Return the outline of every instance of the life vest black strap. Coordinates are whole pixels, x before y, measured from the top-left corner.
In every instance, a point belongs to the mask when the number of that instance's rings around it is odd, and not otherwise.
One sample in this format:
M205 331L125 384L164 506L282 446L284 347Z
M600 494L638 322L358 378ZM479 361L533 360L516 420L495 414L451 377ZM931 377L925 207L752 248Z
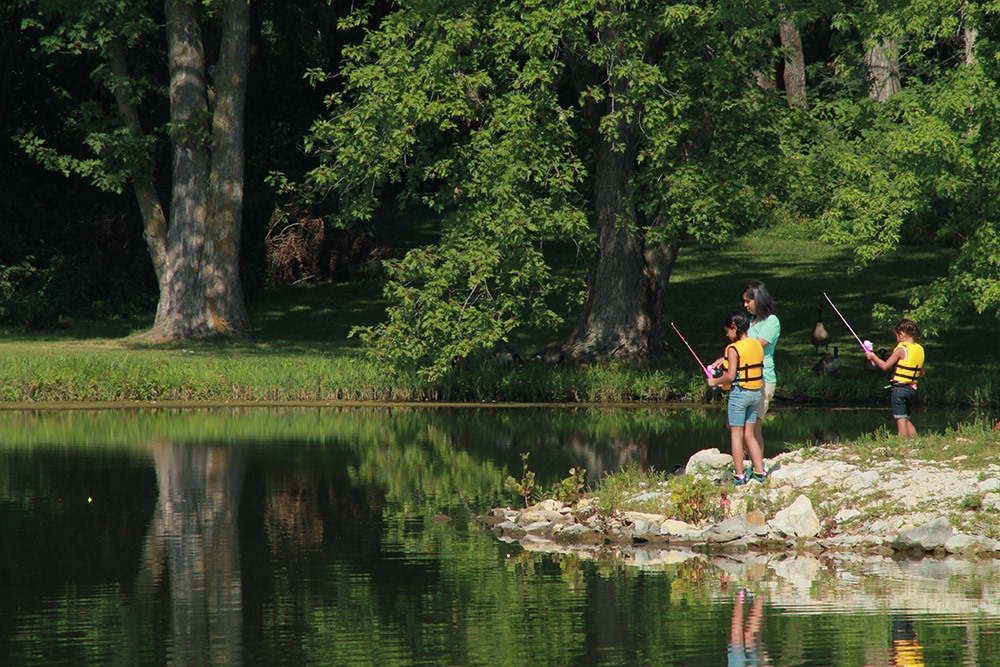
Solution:
M762 381L763 377L763 362L758 363L739 366L737 369L738 379L735 381L742 386L745 383ZM751 376L750 371L752 369L758 369L757 373Z
M906 380L914 381L919 380L921 368L920 366L908 366L898 362L893 376Z

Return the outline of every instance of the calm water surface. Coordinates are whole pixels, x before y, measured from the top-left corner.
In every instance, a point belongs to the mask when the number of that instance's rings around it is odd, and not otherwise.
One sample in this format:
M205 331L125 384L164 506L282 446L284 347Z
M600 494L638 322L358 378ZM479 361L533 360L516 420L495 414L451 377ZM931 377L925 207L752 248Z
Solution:
M1000 665L1000 565L959 560L726 556L659 550L547 555L500 541L473 518L492 507L513 502L502 479L520 472L523 451L544 486L565 476L569 467L583 465L591 476L633 465L666 469L705 447L727 447L721 411L650 409L552 409L260 408L256 409L0 412L0 665L764 665L781 666ZM792 443L848 437L886 425L885 410L799 410L779 412L767 433L770 454ZM971 416L923 412L919 424L937 431Z

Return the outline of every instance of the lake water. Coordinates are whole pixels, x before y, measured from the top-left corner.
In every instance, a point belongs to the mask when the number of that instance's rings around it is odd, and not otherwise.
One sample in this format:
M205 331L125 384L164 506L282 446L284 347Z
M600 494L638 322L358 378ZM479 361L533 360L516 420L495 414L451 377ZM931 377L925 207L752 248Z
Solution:
M909 560L863 557L712 556L684 551L639 550L563 555L537 552L501 541L473 517L517 500L502 488L506 475L519 475L523 451L544 486L565 476L570 466L584 466L591 476L630 465L670 468L700 449L727 446L722 410L666 408L286 408L95 410L0 412L0 665L723 665L790 667L1000 666L1000 565L954 558ZM886 410L779 410L767 432L769 454L791 443L850 437L888 425ZM925 430L940 430L971 415L923 412L917 423Z

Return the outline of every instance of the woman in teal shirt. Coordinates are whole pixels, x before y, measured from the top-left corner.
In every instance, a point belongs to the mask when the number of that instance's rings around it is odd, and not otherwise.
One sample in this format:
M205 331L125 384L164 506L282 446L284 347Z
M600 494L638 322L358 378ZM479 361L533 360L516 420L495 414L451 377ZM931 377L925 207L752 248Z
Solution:
M774 350L780 335L780 322L775 313L775 304L764 282L755 281L750 283L745 290L743 296L744 307L751 316L751 325L747 333L748 337L755 338L760 342L764 349L763 379L764 383L755 429L756 438L763 451L762 423L775 393L776 383L776 376L774 364Z

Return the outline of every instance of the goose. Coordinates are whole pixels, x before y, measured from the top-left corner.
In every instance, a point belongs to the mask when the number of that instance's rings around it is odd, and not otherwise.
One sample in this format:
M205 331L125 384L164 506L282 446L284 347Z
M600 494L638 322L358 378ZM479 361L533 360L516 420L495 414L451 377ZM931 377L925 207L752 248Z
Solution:
M832 356L826 356L822 358L813 366L812 370L817 373L821 373L832 374L841 368L841 361L839 357L839 348L834 346L834 352Z
M505 344L499 344L494 347L492 354L494 358L503 366L510 366L514 364L521 364L522 360L518 353L511 347Z
M820 346L828 349L831 338L822 321L823 307L823 302L819 303L817 321L810 337L810 341L815 347L818 354Z
M551 346L542 349L538 351L531 357L532 361L541 362L548 365L558 366L564 361L564 353L559 347Z

